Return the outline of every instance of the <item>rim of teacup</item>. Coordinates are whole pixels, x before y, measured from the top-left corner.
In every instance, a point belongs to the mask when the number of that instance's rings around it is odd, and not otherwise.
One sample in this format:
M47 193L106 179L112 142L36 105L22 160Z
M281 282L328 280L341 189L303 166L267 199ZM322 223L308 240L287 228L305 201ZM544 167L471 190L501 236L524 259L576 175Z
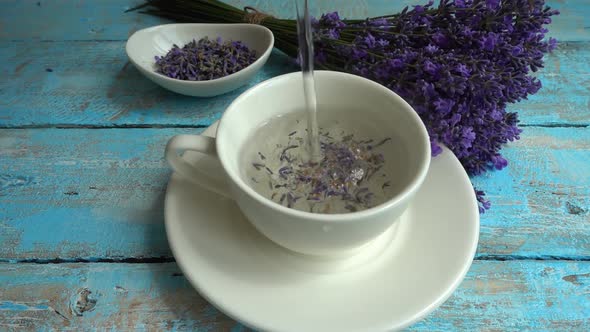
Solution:
M408 109L410 115L416 124L417 129L422 133L423 152L420 158L420 168L415 177L398 193L383 203L361 211L331 214L323 214L303 211L283 206L261 195L248 185L238 173L228 170L230 164L223 153L219 153L223 148L223 135L219 134L227 130L223 120L230 117L237 112L244 112L238 106L244 99L249 98L259 90L283 80L289 80L302 74L297 72L280 75L264 81L245 91L229 105L219 121L215 143L219 159L228 176L240 189L259 202L276 211L300 218L324 222L351 222L371 217L399 204L417 191L425 179L431 162L431 151L429 137L426 127L417 113L404 99L389 89L380 84L360 76L348 73L325 70L313 71L316 77L325 75L356 80L361 84L367 84L388 94L395 102Z

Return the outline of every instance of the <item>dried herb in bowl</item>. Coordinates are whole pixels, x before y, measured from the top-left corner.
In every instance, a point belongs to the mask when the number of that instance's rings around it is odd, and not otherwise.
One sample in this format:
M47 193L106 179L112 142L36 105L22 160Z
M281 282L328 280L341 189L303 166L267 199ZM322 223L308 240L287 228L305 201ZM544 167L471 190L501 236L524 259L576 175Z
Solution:
M207 36L197 41L193 40L182 47L180 47L174 44L171 50L164 56L155 56L155 62L156 72L162 74L171 78L190 81L202 81L215 79L227 76L237 72L245 68L251 64L256 60L256 51L249 49L242 41L222 41L221 36L211 41Z

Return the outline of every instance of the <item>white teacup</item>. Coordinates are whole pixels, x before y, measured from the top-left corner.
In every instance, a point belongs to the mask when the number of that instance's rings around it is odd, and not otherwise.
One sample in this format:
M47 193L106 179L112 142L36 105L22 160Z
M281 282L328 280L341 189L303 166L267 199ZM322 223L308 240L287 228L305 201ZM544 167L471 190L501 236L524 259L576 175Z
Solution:
M401 174L392 174L402 178L396 180L403 181L402 191L384 203L363 211L340 214L322 214L299 211L285 207L262 196L252 189L243 178L241 153L249 137L259 126L275 116L305 108L302 87L302 74L298 72L275 77L259 84L240 95L227 109L220 120L215 138L197 135L180 135L172 138L166 148L166 158L174 170L198 185L234 200L251 223L264 235L279 245L299 253L317 255L340 255L353 252L381 234L396 222L406 209L424 180L430 164L430 145L427 130L416 112L400 97L390 90L370 80L346 73L327 71L315 71L315 78L319 105L329 105L331 109L346 109L357 108L380 125L392 132L407 153L399 158L404 158L407 169ZM188 163L180 156L186 150L196 151L216 157L220 161L219 174L207 174Z

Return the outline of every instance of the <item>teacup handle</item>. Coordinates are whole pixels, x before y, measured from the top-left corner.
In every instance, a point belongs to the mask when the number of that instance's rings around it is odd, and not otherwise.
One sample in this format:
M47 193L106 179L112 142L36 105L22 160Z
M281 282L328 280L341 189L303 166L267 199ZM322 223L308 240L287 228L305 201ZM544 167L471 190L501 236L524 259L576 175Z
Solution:
M173 169L184 177L208 190L219 194L227 198L231 198L230 191L228 185L225 181L218 179L207 173L188 163L182 158L182 154L187 150L199 152L213 157L218 160L215 144L215 138L199 135L177 135L170 139L165 150L165 158ZM219 169L221 170L221 164Z

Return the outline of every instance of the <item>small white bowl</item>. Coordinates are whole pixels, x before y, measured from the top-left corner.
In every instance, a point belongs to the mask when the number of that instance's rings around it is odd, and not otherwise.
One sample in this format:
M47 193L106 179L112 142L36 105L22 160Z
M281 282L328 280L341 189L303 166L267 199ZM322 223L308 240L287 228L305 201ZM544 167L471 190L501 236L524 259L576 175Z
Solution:
M188 23L186 24L166 24L139 30L130 37L126 45L126 51L130 60L142 74L160 86L177 93L191 96L206 97L218 95L231 91L247 83L262 67L266 63L274 44L274 37L271 31L263 26L251 24L198 24ZM221 37L223 41L230 40L243 42L251 49L256 51L257 60L247 67L235 73L221 78L204 81L188 81L170 78L155 71L155 56L164 56L175 44L181 47L194 39L198 40L204 37L214 38Z

